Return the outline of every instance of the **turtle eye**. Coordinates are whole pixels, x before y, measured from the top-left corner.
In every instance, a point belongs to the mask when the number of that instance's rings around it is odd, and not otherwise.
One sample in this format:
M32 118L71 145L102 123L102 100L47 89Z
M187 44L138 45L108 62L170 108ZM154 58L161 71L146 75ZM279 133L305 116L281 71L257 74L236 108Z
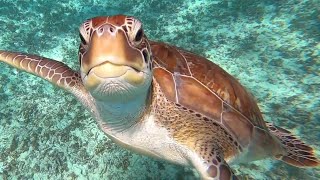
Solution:
M81 43L85 45L86 43L86 42L82 35L81 34L80 32L79 34L81 41Z
M143 30L140 28L136 34L135 39L136 42L142 41L141 40L143 36Z

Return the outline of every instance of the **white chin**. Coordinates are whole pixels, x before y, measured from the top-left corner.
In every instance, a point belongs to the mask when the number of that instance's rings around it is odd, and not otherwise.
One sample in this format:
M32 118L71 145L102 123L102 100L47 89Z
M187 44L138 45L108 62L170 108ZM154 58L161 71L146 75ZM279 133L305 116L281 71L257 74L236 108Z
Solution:
M124 99L124 100L129 98L132 97L136 88L129 83L124 81L123 79L113 78L110 78L106 79L97 86L91 93L94 97L100 100L117 101Z
M149 89L152 79L152 74L142 73L138 73L128 70L124 75L117 77L102 78L94 73L92 73L88 76L84 76L83 81L87 90L89 91L94 98L103 101L111 101L118 102L120 101L127 102L138 97L138 96L145 95Z

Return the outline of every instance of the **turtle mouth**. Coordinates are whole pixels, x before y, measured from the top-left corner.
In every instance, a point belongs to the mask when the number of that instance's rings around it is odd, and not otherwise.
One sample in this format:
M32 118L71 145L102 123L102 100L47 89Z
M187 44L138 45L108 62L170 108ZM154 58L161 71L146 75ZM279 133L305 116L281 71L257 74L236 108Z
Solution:
M134 86L138 86L144 83L146 74L142 69L140 71L140 67L137 67L125 64L115 64L109 61L104 61L104 62L96 65L89 69L87 73L83 72L84 76L83 81L85 86L90 90L92 90L98 88L103 84L113 79L118 79L120 83L121 82L124 83L128 83Z
M139 67L129 66L130 65L116 64L109 61L105 61L90 68L86 75L87 76L88 76L92 73L101 78L112 78L121 76L125 74L126 74L126 72L130 71L130 70L136 73L138 73L142 72Z

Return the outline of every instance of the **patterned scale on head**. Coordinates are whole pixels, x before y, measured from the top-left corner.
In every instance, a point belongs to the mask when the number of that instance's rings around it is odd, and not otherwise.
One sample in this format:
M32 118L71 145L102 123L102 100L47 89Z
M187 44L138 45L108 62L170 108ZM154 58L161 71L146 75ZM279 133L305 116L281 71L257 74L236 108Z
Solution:
M150 46L143 32L142 26L141 22L131 17L121 16L116 16L112 17L98 17L85 21L80 28L81 43L79 49L79 56L81 67L81 77L86 88L97 98L103 100L107 100L104 98L121 98L133 96L134 97L133 93L142 93L146 94L145 89L147 89L150 85L152 77L151 72L151 63L150 59L151 51ZM130 92L126 91L130 88Z
M255 100L241 84L233 77L214 63L200 56L168 44L148 40L142 28L142 24L137 18L121 15L114 16L95 17L84 22L80 27L80 33L79 62L81 67L79 72L73 70L61 62L39 56L5 51L0 51L0 60L14 67L43 78L75 95L78 99L90 112L106 135L119 145L136 152L175 163L196 168L202 179L238 179L235 175L228 164L233 163L247 162L268 157L273 157L295 166L302 167L319 166L319 160L314 156L313 149L295 137L287 130L265 122Z

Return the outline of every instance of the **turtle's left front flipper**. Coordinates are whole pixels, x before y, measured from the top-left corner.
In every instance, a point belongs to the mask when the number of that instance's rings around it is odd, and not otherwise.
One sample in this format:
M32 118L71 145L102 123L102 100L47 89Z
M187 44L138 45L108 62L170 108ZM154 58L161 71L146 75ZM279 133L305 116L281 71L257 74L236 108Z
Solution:
M77 96L82 93L83 89L84 89L81 80L79 73L73 70L63 63L58 61L34 55L4 51L0 51L0 61L4 62L14 67L27 72L38 76L49 81L49 82L69 91Z
M234 174L232 170L228 164L224 159L223 152L219 149L221 148L207 146L203 146L200 151L202 151L200 153L201 159L204 161L194 161L193 164L196 169L197 169L201 176L201 179L210 180L238 180L237 176Z

